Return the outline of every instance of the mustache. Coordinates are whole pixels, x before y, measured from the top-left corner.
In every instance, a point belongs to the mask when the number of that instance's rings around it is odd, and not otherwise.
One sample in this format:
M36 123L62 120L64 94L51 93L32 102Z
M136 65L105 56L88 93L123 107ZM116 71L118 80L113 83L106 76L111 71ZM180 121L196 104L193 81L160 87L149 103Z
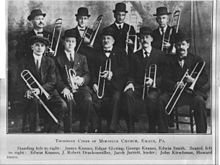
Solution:
M185 51L185 49L180 48L178 49L176 50L178 51Z
M42 22L40 22L39 25L44 25L44 23Z

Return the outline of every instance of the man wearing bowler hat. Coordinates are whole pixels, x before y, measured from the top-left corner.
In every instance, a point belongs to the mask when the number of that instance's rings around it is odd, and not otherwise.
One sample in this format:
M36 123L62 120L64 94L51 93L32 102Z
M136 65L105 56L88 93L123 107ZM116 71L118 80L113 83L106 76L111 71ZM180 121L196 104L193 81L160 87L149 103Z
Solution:
M80 132L85 133L89 131L89 121L91 121L93 126L93 132L97 132L96 114L93 108L93 104L90 90L88 85L90 78L88 66L86 57L79 53L74 50L77 44L77 39L78 33L77 29L72 30L64 32L63 40L64 50L60 51L56 59L58 80L57 84L57 88L59 92L66 101L69 109L68 113L66 113L64 123L64 132L71 132L72 130L72 115L79 114L80 126ZM71 84L71 77L70 68L75 72L74 78L74 82ZM76 114L76 107L79 112Z
M41 9L33 9L30 14L27 18L32 24L33 25L33 29L19 38L18 44L17 47L16 55L15 55L18 60L19 60L22 58L27 56L27 54L30 54L31 50L30 46L29 48L30 38L33 36L39 36L44 37L49 39L50 38L52 34L49 32L45 30L44 31L45 23L44 19L46 15L46 13L41 12Z
M141 27L140 30L139 36L142 47L142 49L135 52L131 59L129 74L127 84L124 90L125 99L126 103L126 108L128 112L127 122L128 128L128 132L134 132L134 117L137 117L138 113L136 106L135 108L136 101L141 99L144 101L147 114L148 114L149 124L149 132L151 133L156 132L157 117L156 105L158 97L159 97L162 74L164 64L164 57L163 52L159 50L152 47L151 43L153 42L152 31L149 27ZM156 65L157 69L155 70L153 69L153 65ZM145 85L145 94L142 92ZM144 80L145 74L147 78L146 77L145 83ZM149 74L150 70L151 66L151 74Z
M133 50L134 46L132 46L134 43L134 38L126 37L129 35L134 35L136 34L133 26L126 23L125 22L126 13L128 12L126 9L126 4L124 3L118 3L115 5L115 9L113 10L115 21L114 23L107 27L105 28L109 28L109 27L113 29L115 37L115 41L114 46L116 47L127 51L127 54L129 54L133 52Z
M53 132L62 131L62 127L63 117L64 112L67 111L67 106L65 102L59 95L55 88L56 87L57 79L55 71L55 65L54 60L49 57L43 55L46 49L49 44L49 39L39 36L32 36L30 39L31 54L27 54L27 57L20 60L19 64L19 76L22 71L27 70L32 74L40 85L41 85L42 89L40 87L41 86L37 86L31 90L27 88L29 87L25 84L20 75L19 78L17 90L21 96L22 100L24 104L24 116L26 116L29 121L30 126L30 130L26 130L31 132L40 131L38 126L39 120L38 115L44 119L44 126L45 132ZM61 125L57 125L51 117L41 105L34 96L34 94L41 98L45 104L50 110L53 114L58 120ZM26 74L26 79L33 87L33 81L28 80L29 76L28 78ZM48 99L45 93L45 92L42 90L43 88L49 95Z
M166 53L171 53L173 47L174 39L176 31L174 28L169 26L168 24L169 20L169 16L171 13L172 12L168 12L166 7L158 7L156 10L156 14L152 14L155 16L156 16L156 20L159 26L158 28L154 30L152 35L153 35L154 40L152 44L152 46L165 52ZM170 38L170 41L167 40Z
M165 108L171 96L176 88L182 89L184 85L183 83L188 83L180 96L178 100L177 105L190 105L190 108L194 110L194 115L196 127L196 133L206 133L207 129L206 114L206 110L205 101L207 98L206 93L204 89L204 85L208 82L208 77L206 72L205 67L201 70L201 73L196 82L195 74L192 77L191 73L198 62L198 69L195 70L196 74L199 73L204 61L201 57L190 53L188 51L190 44L190 39L187 34L182 33L178 33L176 36L175 43L176 51L176 55L169 55L168 57L167 64L164 70L165 73L163 79L163 84L162 88L164 92L159 99L158 105L159 115L158 124L159 132L163 132L168 133L168 116L165 112ZM183 81L181 81L182 77L188 68L188 73L185 77ZM189 87L193 84L191 83L195 83L194 89L192 91Z
M98 115L106 118L107 122L108 132L113 133L117 131L118 118L119 114L119 102L121 97L121 93L124 87L128 70L128 62L126 57L126 53L124 50L120 50L112 46L114 45L115 39L115 32L113 28L103 29L102 36L102 49L97 53L97 57L93 64L92 77L92 81L93 89L95 93L93 99ZM102 98L102 93L103 80L105 80L105 85L103 94ZM98 85L99 75L100 75L100 84L98 88ZM101 67L102 74L99 74L100 68ZM99 98L96 96L100 96L101 98ZM97 94L98 92L99 90L99 94Z

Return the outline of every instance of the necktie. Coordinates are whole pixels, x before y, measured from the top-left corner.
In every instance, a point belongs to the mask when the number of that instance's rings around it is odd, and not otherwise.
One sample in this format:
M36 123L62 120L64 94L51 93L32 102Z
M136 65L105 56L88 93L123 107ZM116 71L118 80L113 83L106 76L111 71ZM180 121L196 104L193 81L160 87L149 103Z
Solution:
M39 59L36 59L36 68L38 73L39 73L40 67L40 63Z
M104 50L104 53L111 53L111 50Z
M149 57L150 52L149 54L146 50L146 52L144 52L144 58Z
M161 31L163 36L165 34L165 30L162 26Z
M43 34L43 32L37 32L37 34Z
M72 55L73 54L69 54L70 56L70 62L74 62Z
M119 30L122 30L122 25L119 25Z

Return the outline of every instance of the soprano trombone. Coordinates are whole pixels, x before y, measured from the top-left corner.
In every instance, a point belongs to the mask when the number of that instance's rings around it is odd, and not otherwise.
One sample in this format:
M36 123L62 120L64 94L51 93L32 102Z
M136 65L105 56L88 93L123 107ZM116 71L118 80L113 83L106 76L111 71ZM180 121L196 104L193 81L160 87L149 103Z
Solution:
M103 72L102 69L101 65L99 71L98 84L98 88L97 93L96 93L98 98L100 99L103 98L105 90L105 84L106 78L103 77L103 76L106 72L107 70L107 72L111 71L111 59L107 59L105 64L105 68Z
M21 72L21 76L24 81L29 89L29 90L33 91L33 89L37 87L38 88L40 89L41 93L43 93L48 100L50 99L50 96L46 91L35 78L31 73L29 70L24 70ZM57 119L45 104L42 100L37 94L33 92L33 94L37 100L41 103L44 108L52 118L54 121L54 122L58 124L59 123Z
M145 92L146 92L148 96L149 89L150 87L155 88L156 88L156 83L157 69L157 65L155 64L151 64L148 70L148 74L147 76L147 71L145 70L144 80L143 87L142 98L144 101L145 97ZM146 82L150 79L154 80L153 81L153 82L152 86L146 85Z

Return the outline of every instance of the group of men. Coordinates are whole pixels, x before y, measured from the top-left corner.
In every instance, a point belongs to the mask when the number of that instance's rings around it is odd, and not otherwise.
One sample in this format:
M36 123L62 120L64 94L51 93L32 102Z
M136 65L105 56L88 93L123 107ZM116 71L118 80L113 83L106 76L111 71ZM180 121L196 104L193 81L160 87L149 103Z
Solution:
M100 46L97 50L87 46L90 42L89 38L85 37L85 32L92 31L88 27L89 13L88 9L84 7L79 8L76 15L77 27L65 31L58 51L55 57L48 56L47 48L50 44L51 37L51 33L44 30L44 17L47 15L39 9L32 10L27 19L33 23L33 30L24 35L18 43L16 57L19 62L19 74L24 70L29 70L41 85L51 96L48 100L39 87L29 88L21 78L18 90L24 96L25 112L25 122L28 115L29 131L34 133L38 127L36 107L41 108L38 112L40 116L44 121L44 132L72 132L72 121L75 117L79 118L80 124L79 132L84 133L92 132L95 133L102 132L102 117L106 118L107 122L107 132L113 133L118 131L117 128L121 115L126 120L128 132L135 132L134 124L137 111L136 105L137 101L143 99L145 111L148 115L149 130L145 131L153 133L157 132L164 133L168 133L168 126L169 116L165 112L165 107L173 92L178 85L181 89L184 85L184 82L180 82L181 78L187 69L191 72L197 63L203 61L200 56L193 55L188 52L190 38L186 35L182 33L175 34L174 29L169 41L163 40L170 32L171 27L168 24L170 14L165 6L157 8L155 16L159 27L153 31L148 27L141 27L139 33L136 33L134 27L124 22L127 12L125 3L117 3L113 11L115 22L102 30L100 38ZM197 133L205 133L207 130L205 100L206 96L202 88L208 80L208 78L204 68L197 81L192 75L187 74L185 80L189 84L196 83L193 93L183 92L181 99L188 98L187 104L192 105L194 112ZM36 95L42 99L57 119L58 124L45 112L36 99ZM128 36L138 36L141 47L135 53L133 51L135 41ZM156 78L151 78L148 74L150 68L155 71ZM169 50L175 45L176 50L176 54L169 54ZM73 76L75 82L70 82ZM142 92L146 86L146 92ZM124 109L124 113L120 112Z

